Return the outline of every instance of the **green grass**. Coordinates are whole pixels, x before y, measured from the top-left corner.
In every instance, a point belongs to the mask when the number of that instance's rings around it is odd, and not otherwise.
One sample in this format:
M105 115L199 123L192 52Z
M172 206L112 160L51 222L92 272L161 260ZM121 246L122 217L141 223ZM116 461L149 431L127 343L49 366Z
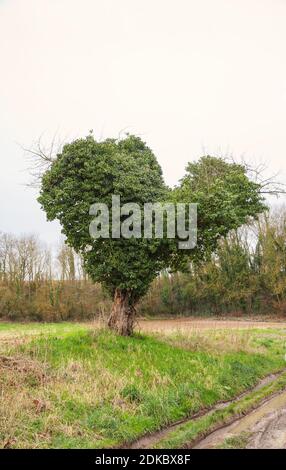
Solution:
M251 436L251 432L243 432L239 434L240 435L230 437L225 439L222 444L221 444L216 448L223 449L245 449Z
M21 323L0 321L0 340L2 335L6 333L19 334L23 335L27 333L27 334L36 333L62 333L74 330L75 331L86 328L84 324L74 323L70 322L52 323L39 323L39 322Z
M256 384L260 378L285 366L284 355L285 332L278 330L271 331L267 340L267 330L230 332L204 332L199 335L165 335L160 338L154 335L137 335L132 338L117 337L109 332L101 330L92 331L86 326L65 323L56 325L32 324L29 331L37 331L37 335L24 342L7 344L6 354L16 359L2 369L0 364L0 385L1 389L0 410L0 445L7 447L95 448L119 446L199 411L211 407L217 402L230 399ZM20 331L28 335L29 326L0 324L1 331Z

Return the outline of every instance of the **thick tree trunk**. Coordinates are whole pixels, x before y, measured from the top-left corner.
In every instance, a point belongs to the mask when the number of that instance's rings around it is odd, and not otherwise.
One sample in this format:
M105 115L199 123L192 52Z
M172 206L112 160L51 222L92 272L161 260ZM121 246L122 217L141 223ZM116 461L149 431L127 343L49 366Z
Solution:
M133 302L132 301L130 293L117 289L116 288L111 314L108 321L108 326L118 334L124 336L128 336L132 335L134 326L135 316L136 310Z

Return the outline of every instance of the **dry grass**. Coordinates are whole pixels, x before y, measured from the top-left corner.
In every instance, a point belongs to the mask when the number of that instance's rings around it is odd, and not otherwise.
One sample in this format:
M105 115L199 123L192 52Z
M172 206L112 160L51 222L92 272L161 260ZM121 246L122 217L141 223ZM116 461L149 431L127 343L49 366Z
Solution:
M129 385L128 376L116 377L99 361L95 369L94 365L87 361L82 362L72 359L56 369L52 369L44 362L40 362L24 356L0 356L0 437L0 448L14 447L29 448L37 448L48 447L53 435L62 434L67 438L81 438L84 433L85 440L89 437L91 442L101 439L101 435L87 429L82 429L77 420L72 424L64 421L57 405L71 398L76 403L84 403L85 408L95 408L105 401L110 401L114 409L118 408L125 413L134 414L137 408L136 404L122 398L120 391ZM41 431L27 430L38 415L41 422ZM31 442L31 432L34 436Z
M43 389L46 385L49 379L49 374L43 363L21 355L23 356L0 356L0 388L1 392L0 401L0 425L2 440L2 447L6 448L17 444L16 434L23 417L28 413L38 414L47 408L47 403L42 399L38 399L33 395L33 390Z
M183 329L177 329L177 331L171 332L160 333L160 339L171 345L192 351L202 351L212 353L219 353L221 354L233 352L239 352L256 353L263 352L262 348L253 344L253 335L250 330L243 330L239 331L233 330L222 330L204 331L197 329L186 331L181 330ZM156 337L159 334L154 333Z

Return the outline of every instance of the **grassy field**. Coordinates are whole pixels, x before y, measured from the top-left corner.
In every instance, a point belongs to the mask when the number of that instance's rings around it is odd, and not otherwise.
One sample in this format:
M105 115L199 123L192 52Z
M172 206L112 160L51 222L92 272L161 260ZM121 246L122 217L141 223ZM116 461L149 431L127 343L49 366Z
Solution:
M139 333L132 338L122 338L90 325L65 323L57 324L20 324L0 323L0 447L41 448L92 448L117 447L197 412L211 407L218 402L230 399L256 384L262 377L285 367L285 350L286 330L282 328L258 328L175 331Z

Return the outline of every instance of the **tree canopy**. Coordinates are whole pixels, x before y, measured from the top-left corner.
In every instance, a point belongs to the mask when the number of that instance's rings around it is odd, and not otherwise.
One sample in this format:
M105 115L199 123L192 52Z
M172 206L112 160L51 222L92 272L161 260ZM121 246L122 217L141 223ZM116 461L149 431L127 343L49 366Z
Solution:
M172 190L167 187L164 181L161 169L153 152L139 137L128 135L122 140L109 139L99 142L91 135L65 145L42 177L40 195L38 199L49 220L59 220L68 244L83 256L86 271L94 282L100 282L115 300L109 325L121 334L132 334L135 311L134 306L147 291L151 282L163 268L184 269L191 260L197 261L216 249L217 241L231 230L247 222L249 217L255 217L265 209L260 185L250 180L245 167L216 157L206 156L197 161L188 164L185 175L177 187ZM197 246L192 250L179 250L175 240L168 239L166 235L162 238L92 238L89 232L89 227L92 217L89 212L90 206L96 202L105 203L110 208L113 195L119 195L122 203L136 202L142 211L144 203L169 202L198 203L198 225Z

